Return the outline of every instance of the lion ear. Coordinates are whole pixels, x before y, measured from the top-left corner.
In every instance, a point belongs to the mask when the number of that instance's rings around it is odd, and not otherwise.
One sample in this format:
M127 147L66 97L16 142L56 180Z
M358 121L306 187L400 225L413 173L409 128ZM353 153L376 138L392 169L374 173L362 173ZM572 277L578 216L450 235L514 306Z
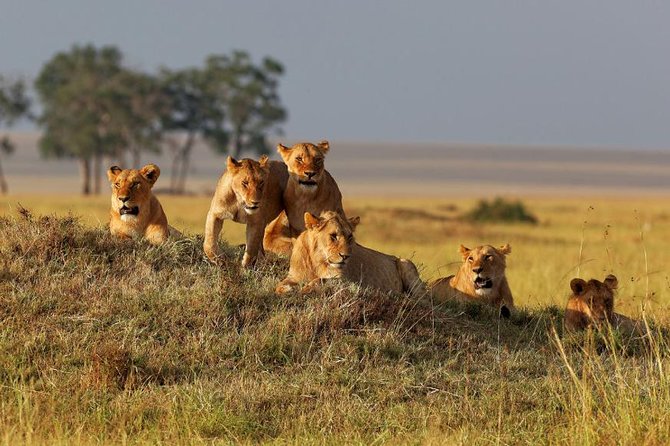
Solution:
M587 284L583 279L579 278L575 278L570 281L570 286L575 295L581 295L585 290Z
M285 162L287 158L290 154L292 150L292 148L287 147L280 143L277 146L277 150L280 155Z
M604 282L605 286L611 290L613 290L617 289L618 285L618 280L614 275L610 274L605 278Z
M305 212L304 216L304 220L306 228L309 229L313 229L317 227L321 221L320 218L315 216L309 212Z
M360 216L356 216L354 217L348 218L348 221L352 228L352 231L356 229L356 228L360 222Z
M511 246L507 243L503 245L498 249L498 252L504 255L507 255L511 253L512 251Z
M269 158L268 157L267 155L262 155L259 159L259 163L261 168L265 169L267 167Z
M325 154L329 151L329 142L326 140L321 140L317 145L317 146L322 153Z
M140 173L152 186L156 182L160 175L160 170L158 166L154 164L149 164L140 169Z
M109 178L110 183L113 183L116 179L117 176L122 172L121 168L115 165L109 168L107 172L108 180Z
M241 165L241 163L230 156L229 157L228 155L226 164L227 166L227 170L233 172L237 170Z
M460 253L464 260L468 257L471 251L470 249L461 244L458 251Z

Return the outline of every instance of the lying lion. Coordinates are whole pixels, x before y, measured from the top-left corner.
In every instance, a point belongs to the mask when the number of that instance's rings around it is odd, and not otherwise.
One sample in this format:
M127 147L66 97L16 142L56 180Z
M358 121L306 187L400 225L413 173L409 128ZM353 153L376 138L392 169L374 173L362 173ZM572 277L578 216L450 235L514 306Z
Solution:
M455 299L465 301L474 300L486 303L500 309L500 314L505 317L509 317L514 307L512 294L505 275L506 257L512 251L509 243L498 248L488 245L479 246L471 250L462 245L459 249L463 262L456 275L438 279L430 284L430 288L434 297L438 299Z
M570 286L573 294L569 297L565 313L564 322L565 328L569 331L583 330L590 327L598 327L608 323L613 327L629 334L643 335L646 331L643 323L614 312L614 294L618 286L618 280L615 276L610 274L601 282L595 279L587 281L577 278L571 279Z
M241 266L246 267L253 265L259 255L263 255L263 239L265 227L283 210L282 196L288 179L287 169L282 162L271 161L264 155L257 161L249 159L236 160L231 157L227 158L227 169L219 180L207 215L203 247L206 254L211 261L217 261L219 256L218 241L224 220L229 219L246 225L246 244Z
M283 196L285 211L266 228L264 242L265 249L279 254L290 255L294 239L305 229L304 215L307 211L318 216L324 211L334 211L344 216L341 193L334 179L324 167L324 159L329 150L329 143L325 140L316 145L309 143L298 143L289 148L281 144L277 146L278 151L287 167L289 174L289 179Z
M295 289L299 284L306 283L302 290L303 294L317 288L323 279L342 278L360 284L364 287L374 288L388 292L409 292L414 293L424 290L416 267L411 261L382 253L360 245L355 241L353 232L361 219L358 217L347 219L337 212L327 211L317 217L308 212L304 214L304 222L306 229L296 240L292 251L288 276L276 286L276 293L281 294Z
M165 214L160 203L151 190L160 175L160 169L154 164L148 164L139 170L133 169L122 169L117 166L110 167L107 174L112 187L110 219L110 231L112 235L122 238L139 238L143 237L152 244L159 244L165 242L170 234L170 228Z

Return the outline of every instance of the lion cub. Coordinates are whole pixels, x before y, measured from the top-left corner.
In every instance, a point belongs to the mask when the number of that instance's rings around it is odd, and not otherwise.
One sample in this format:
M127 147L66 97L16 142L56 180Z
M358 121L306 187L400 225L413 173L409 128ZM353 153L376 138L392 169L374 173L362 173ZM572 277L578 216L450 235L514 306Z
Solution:
M110 217L110 231L112 235L122 238L136 238L143 237L152 244L159 244L165 242L168 238L170 233L167 218L160 203L151 190L160 175L160 169L154 164L149 164L138 170L134 169L122 169L117 166L110 167L107 173L112 189Z
M289 174L289 178L283 197L286 210L266 228L264 243L265 249L279 254L288 255L291 251L294 239L305 229L304 215L307 211L318 216L324 211L334 211L344 216L341 193L334 179L324 167L324 159L329 150L329 142L322 141L316 145L309 143L298 143L289 148L281 144L277 146L278 151L287 167Z
M288 177L286 168L282 162L271 161L264 155L257 161L249 159L236 160L231 157L227 158L227 169L219 179L207 216L203 247L206 254L211 261L217 261L219 256L218 241L224 220L229 219L239 223L246 223L246 245L242 263L242 267L251 267L259 255L263 254L263 236L266 225L276 217L283 209L282 197Z
M484 302L500 309L500 314L505 317L510 317L511 312L514 308L513 297L505 274L506 262L506 256L512 252L509 243L498 248L488 245L479 246L473 249L460 245L459 251L464 261L455 275L435 280L430 286L433 296L439 299L475 300Z
M610 274L601 282L595 279L587 281L577 278L571 279L570 286L573 294L569 297L565 312L564 323L566 329L570 331L584 330L589 327L598 326L609 323L614 327L626 333L642 335L646 330L640 321L636 321L618 313L614 312L614 293L618 286L618 281L616 277Z
M306 230L299 235L295 242L291 256L288 276L276 286L276 294L285 293L295 288L301 283L307 283L302 292L309 292L318 286L322 279L341 278L369 287L388 292L409 292L413 293L424 290L416 267L411 261L382 253L362 246L355 242L353 233L360 220L359 216L347 219L337 212L327 211L317 217L308 212L304 214L304 222Z

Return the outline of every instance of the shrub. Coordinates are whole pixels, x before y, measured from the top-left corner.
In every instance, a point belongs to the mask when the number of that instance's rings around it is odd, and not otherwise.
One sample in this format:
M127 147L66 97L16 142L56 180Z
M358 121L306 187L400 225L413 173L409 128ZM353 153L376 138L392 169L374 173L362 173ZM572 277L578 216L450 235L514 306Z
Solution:
M483 200L479 201L478 206L463 216L466 220L474 222L501 222L505 223L520 222L534 224L538 223L537 217L530 213L528 211L521 201L507 201L499 196L491 201Z

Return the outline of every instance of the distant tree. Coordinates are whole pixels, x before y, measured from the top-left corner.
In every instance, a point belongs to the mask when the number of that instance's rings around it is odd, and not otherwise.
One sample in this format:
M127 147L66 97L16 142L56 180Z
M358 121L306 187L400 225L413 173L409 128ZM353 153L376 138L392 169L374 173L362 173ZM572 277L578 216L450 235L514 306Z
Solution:
M71 157L79 160L82 179L82 192L88 195L91 191L91 178L93 178L93 193L99 193L101 189L101 178L102 162L104 155L113 156L116 148L124 145L124 139L117 118L123 105L119 100L120 96L119 89L124 71L122 64L122 54L116 47L108 46L97 48L92 45L81 46L75 45L67 52L60 52L44 65L35 82L35 87L42 104L43 111L38 121L44 130L40 143L40 150L45 157Z
M113 130L121 136L118 140L119 144L114 150L114 156L120 165L128 166L125 156L127 152L132 158L131 166L135 168L139 167L142 152L159 153L163 136L163 120L170 110L168 98L165 94L158 79L150 75L130 70L124 70L116 79L118 85L113 90L116 96L112 102L115 106L114 119L112 120Z
M172 168L171 189L173 193L184 193L186 178L190 164L190 156L197 137L201 137L206 139L215 146L225 146L228 141L228 135L223 127L224 109L213 93L213 83L207 72L196 68L191 68L175 71L164 69L161 74L161 81L163 88L163 92L169 103L169 111L163 117L163 130L172 134L173 157ZM180 143L176 142L179 135L184 140Z
M230 55L220 55L210 56L207 60L205 69L214 86L214 91L225 112L224 116L226 120L225 127L229 135L230 145L213 144L214 150L228 154L236 158L240 156L242 151L250 151L256 153L267 153L269 149L267 139L269 133L282 134L279 124L286 120L287 113L282 105L277 91L280 77L284 70L281 63L269 57L264 58L260 65L255 65L246 51L235 51Z
M11 126L18 119L28 114L30 105L30 101L26 93L25 83L22 80L11 82L0 76L0 127ZM7 135L3 135L0 139L0 153L10 155L14 150L14 144ZM8 190L8 186L4 175L0 157L0 193L6 194Z

